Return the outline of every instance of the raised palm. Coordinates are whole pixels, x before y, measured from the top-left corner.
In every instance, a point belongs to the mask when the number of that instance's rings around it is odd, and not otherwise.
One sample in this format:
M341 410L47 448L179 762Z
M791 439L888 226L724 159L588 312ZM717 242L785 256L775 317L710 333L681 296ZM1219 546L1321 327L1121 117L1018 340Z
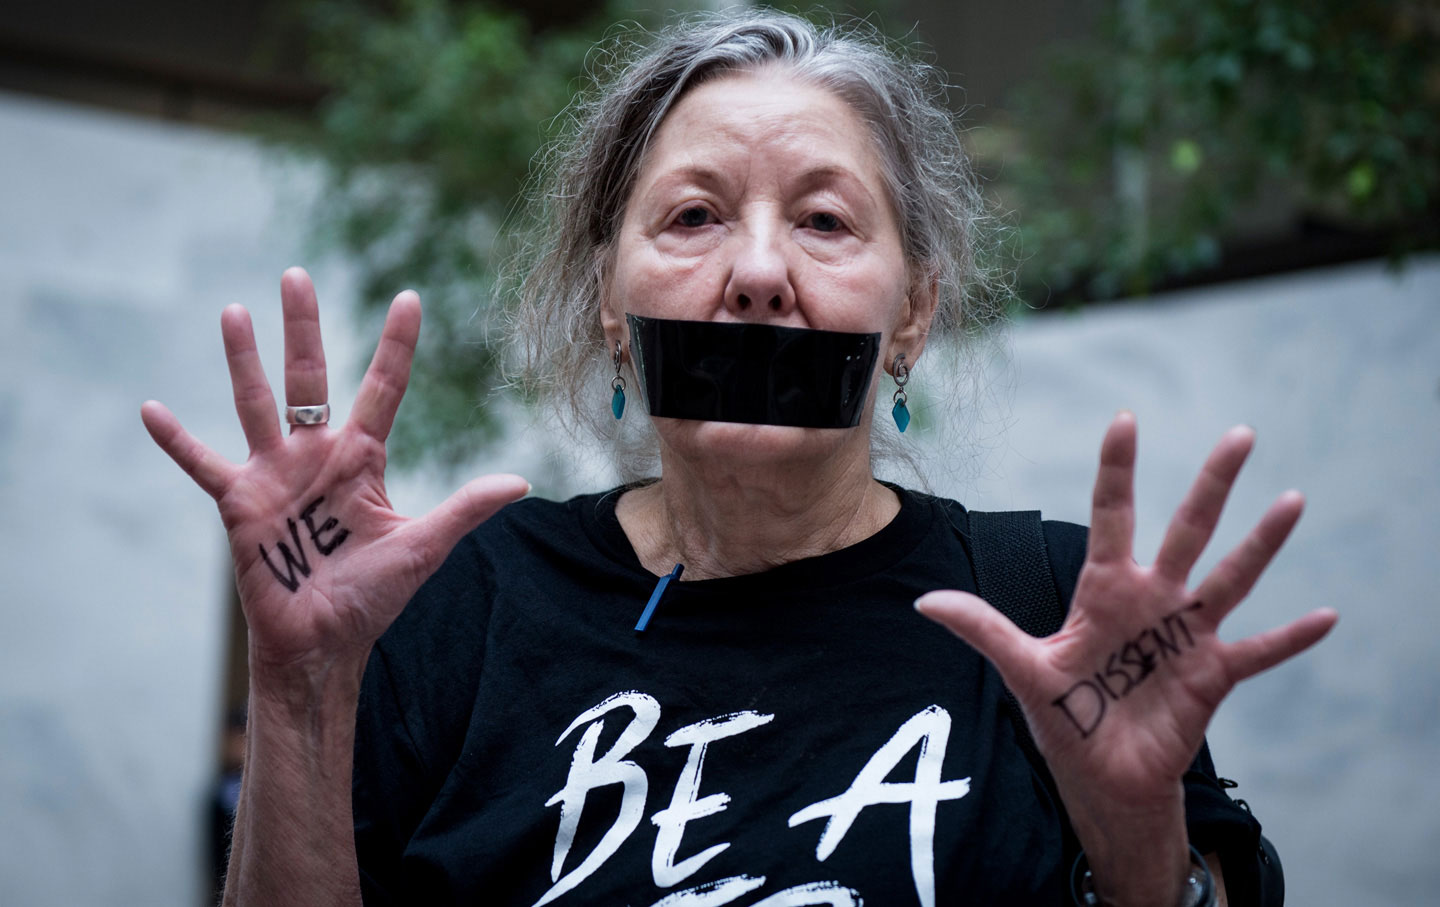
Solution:
M142 407L142 418L155 441L216 501L229 537L239 591L249 628L252 657L276 666L367 651L463 534L529 489L518 476L491 476L471 481L424 518L408 519L393 512L384 487L385 441L407 384L420 324L419 298L408 290L393 301L375 355L360 387L349 420L341 427L297 424L287 436L281 429L274 398L260 363L248 313L237 304L222 314L222 330L237 412L251 452L245 464L232 464L190 435L164 406L151 400ZM328 385L315 296L308 274L295 267L282 277L285 342L285 392L288 405L305 406L327 402Z
M1248 593L1300 517L1304 499L1296 492L1283 493L1244 540L1195 587L1188 587L1188 575L1211 537L1231 486L1253 443L1253 433L1241 427L1224 435L1169 525L1154 565L1142 566L1133 561L1135 421L1127 412L1114 420L1102 445L1087 556L1066 621L1059 632L1045 639L1031 637L975 596L947 590L922 597L920 610L961 636L992 661L1023 706L1030 727L1071 808L1093 801L1099 809L1169 796L1193 758L1217 706L1238 682L1294 656L1320 639L1337 620L1334 611L1317 610L1281 628L1228 644L1215 635L1219 623Z

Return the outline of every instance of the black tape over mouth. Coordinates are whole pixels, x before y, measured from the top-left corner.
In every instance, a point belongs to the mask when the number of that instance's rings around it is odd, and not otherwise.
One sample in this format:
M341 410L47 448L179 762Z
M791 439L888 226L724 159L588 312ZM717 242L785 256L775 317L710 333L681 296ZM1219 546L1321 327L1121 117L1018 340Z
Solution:
M879 351L881 334L826 331L753 323L719 323L651 318L628 314L631 349L647 408L652 417L818 428L848 428L858 426Z

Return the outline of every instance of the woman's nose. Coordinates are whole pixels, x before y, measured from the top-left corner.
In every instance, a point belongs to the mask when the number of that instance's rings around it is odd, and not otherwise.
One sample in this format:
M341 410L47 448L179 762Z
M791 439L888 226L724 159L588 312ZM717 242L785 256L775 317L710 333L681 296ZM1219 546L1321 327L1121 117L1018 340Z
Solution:
M795 289L791 281L790 269L782 244L782 238L775 230L766 228L747 231L735 237L734 257L724 295L725 308L733 315L747 320L789 314L795 308Z

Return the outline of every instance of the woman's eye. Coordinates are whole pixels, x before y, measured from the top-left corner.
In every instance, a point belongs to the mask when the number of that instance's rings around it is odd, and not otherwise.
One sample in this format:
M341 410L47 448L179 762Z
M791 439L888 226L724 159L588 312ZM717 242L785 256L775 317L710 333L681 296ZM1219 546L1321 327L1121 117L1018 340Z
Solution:
M682 227L693 228L704 226L710 222L710 213L705 207L694 206L682 210L675 221Z
M843 225L836 215L826 212L818 212L809 216L805 224L812 229L822 232L833 232L841 229Z

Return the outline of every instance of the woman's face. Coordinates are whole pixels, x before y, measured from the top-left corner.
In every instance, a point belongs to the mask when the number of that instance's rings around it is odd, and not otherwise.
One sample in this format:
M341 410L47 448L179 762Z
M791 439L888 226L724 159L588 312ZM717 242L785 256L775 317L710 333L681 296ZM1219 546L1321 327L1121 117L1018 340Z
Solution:
M779 70L726 76L695 88L675 106L658 131L631 194L613 253L602 320L609 339L625 339L624 314L677 319L760 323L851 332L882 332L881 361L886 365L903 352L911 365L918 358L933 307L933 292L914 300L896 221L871 144L870 131L849 106L829 91L800 82ZM664 445L701 441L707 449L736 437L752 455L823 444L812 436L829 435L833 446L858 433L866 450L873 404L866 407L860 430L792 428L655 419Z

